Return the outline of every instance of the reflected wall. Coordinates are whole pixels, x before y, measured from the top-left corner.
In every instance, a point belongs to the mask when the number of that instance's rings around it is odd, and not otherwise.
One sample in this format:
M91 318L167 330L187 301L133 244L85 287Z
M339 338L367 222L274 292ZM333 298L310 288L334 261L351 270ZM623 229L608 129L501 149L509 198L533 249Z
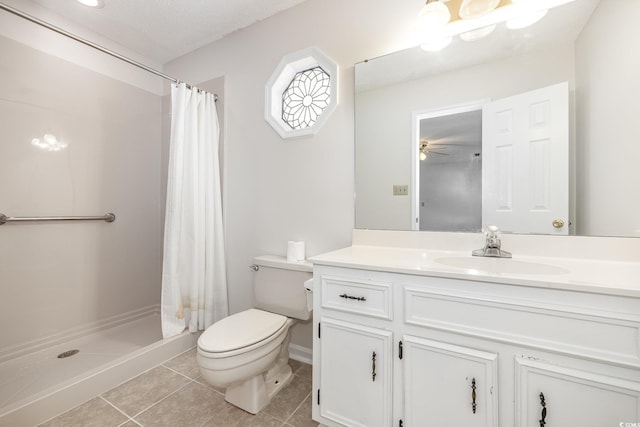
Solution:
M413 112L443 109L484 100L502 98L568 80L571 93L575 87L575 60L573 44L559 44L550 49L532 52L528 54L493 61L428 77L380 87L356 93L355 125L356 147L355 181L356 185L355 220L356 228L369 229L412 230L411 199L407 196L393 196L392 191L393 185L408 185L411 189L412 129L411 118Z

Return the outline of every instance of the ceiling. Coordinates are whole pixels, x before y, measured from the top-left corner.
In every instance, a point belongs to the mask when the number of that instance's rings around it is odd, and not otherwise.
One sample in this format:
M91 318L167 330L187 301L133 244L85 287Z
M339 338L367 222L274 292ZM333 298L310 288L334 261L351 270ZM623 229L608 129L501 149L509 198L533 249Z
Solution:
M306 0L104 0L106 6L98 9L87 7L74 0L21 0L26 3L34 3L71 21L120 44L158 63L163 64L236 31L301 3Z
M420 140L428 141L428 147L435 151L447 155L440 155L428 156L429 164L438 163L458 162L462 160L467 161L473 158L475 153L481 152L482 130L482 109L477 109L472 111L450 114L427 118L420 120Z

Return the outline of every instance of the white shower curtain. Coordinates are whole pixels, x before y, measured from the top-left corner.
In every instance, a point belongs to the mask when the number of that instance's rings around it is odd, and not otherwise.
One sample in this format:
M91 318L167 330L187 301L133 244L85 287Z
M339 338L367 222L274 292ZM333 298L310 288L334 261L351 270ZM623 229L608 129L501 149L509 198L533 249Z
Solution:
M228 310L219 161L219 128L214 95L189 88L183 82L171 86L172 108L170 147L165 227L161 306L162 332L165 338L181 333L186 327L192 332L205 329L214 322L228 315Z

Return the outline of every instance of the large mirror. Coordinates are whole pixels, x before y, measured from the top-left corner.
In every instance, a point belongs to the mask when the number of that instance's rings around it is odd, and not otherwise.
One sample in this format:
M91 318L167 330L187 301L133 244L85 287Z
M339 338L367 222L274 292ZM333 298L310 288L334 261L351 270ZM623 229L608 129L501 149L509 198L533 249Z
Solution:
M542 20L527 29L509 30L500 26L490 35L475 42L456 39L440 52L428 52L417 47L355 64L356 162L355 227L363 229L455 231L478 231L488 217L486 211L502 212L521 196L543 216L547 229L539 229L523 220L514 225L500 216L491 222L511 232L603 236L640 237L640 128L637 117L640 113L640 28L640 0L576 0L551 10ZM540 141L559 136L567 140L563 155L552 152L547 144L530 143L520 155L541 166L537 170L510 163L501 169L495 163L504 163L499 150L487 146L487 132L501 133L503 103L538 95L551 88L558 91L565 108L525 110L533 122L560 124L553 136L536 137ZM567 207L559 213L546 212L550 205Z

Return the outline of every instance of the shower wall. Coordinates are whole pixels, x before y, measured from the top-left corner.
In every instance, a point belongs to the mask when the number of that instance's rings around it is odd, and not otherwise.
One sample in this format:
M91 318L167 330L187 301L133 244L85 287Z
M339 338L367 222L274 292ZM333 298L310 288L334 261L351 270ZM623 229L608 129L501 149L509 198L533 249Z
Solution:
M34 49L11 39L0 37L0 201L0 212L8 216L52 216L117 214L116 222L10 223L0 226L0 323L2 327L0 346L0 360L39 344L44 345L64 335L98 326L108 321L116 321L142 315L160 303L161 257L160 186L161 96L127 84ZM33 138L43 138L44 134L51 134L68 146L57 151L46 151L32 144Z

